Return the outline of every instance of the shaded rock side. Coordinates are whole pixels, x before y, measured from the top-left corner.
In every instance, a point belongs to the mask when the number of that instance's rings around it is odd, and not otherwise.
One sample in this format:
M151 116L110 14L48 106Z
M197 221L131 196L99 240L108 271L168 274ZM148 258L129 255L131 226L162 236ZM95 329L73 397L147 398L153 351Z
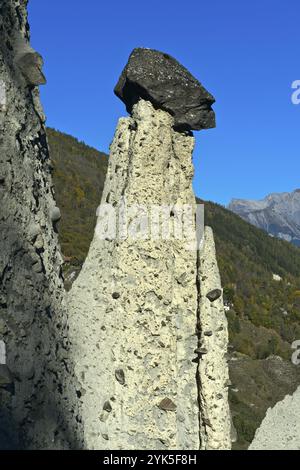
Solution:
M274 407L268 410L266 416L258 430L256 432L255 437L248 450L300 450L300 388L295 392L292 396L288 395L282 401L277 403Z
M174 127L187 130L200 130L215 127L215 114L211 107L215 100L213 96L205 89L197 79L192 76L190 72L175 59L169 55L156 50L143 48L135 48L131 54L127 63L115 88L115 93L126 105L128 112L131 112L133 106L140 98L151 101L154 106L170 113L174 118Z
M203 247L199 254L200 259L199 266L199 282L200 290L199 313L199 322L200 338L198 351L200 356L198 372L199 391L201 450L231 449L231 420L228 399L228 389L229 381L227 361L228 333L227 321L224 310L223 297L221 287L221 281L217 263L213 233L211 227L205 227Z
M61 272L62 260L58 245L56 229L58 211L54 199L54 193L51 177L51 166L42 110L37 85L46 81L41 71L42 59L30 46L26 7L28 2L21 0L2 0L0 7L0 85L1 89L0 124L0 295L0 339L3 351L0 377L0 448L63 448L75 445L75 427L70 431L66 414L67 407L63 406L65 396L73 394L63 378L66 373L67 342L64 316L61 311L63 288Z
M197 382L198 358L196 351L199 341L197 326L198 304L197 271L196 231L195 222L191 224L193 250L188 239L178 239L171 235L169 239L116 239L99 237L105 221L100 212L93 242L81 272L67 298L67 306L70 316L70 337L73 361L76 365L76 376L80 384L81 417L84 430L84 447L90 449L200 449L199 391ZM110 152L109 167L101 203L108 203L117 211L125 200L127 206L142 205L149 211L153 206L167 206L171 222L178 216L173 206L186 204L191 205L193 215L196 208L192 185L193 172L192 157L194 138L187 134L174 131L172 115L162 110L156 110L150 102L141 99L133 108L132 117L120 118Z

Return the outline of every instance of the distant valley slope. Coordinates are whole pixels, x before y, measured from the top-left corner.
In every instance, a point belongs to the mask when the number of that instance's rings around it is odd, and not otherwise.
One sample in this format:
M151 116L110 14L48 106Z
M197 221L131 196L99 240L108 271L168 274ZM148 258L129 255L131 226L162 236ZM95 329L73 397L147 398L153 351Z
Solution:
M291 242L297 246L300 246L300 189L297 189L290 193L272 193L262 200L257 201L251 200L233 199L227 208L255 226L264 230L272 236Z
M206 224L213 228L215 235L218 259L224 292L230 337L229 353L230 385L230 401L234 424L239 437L233 448L240 449L248 447L268 408L295 391L300 382L300 366L293 365L291 361L291 345L293 341L300 340L300 250L291 244L276 238L271 238L263 231L246 222L232 212L217 204L205 201ZM71 285L79 271L87 253L92 239L96 220L96 210L100 202L107 166L107 155L87 146L70 136L48 129L48 135L53 166L53 177L56 193L56 199L62 214L59 230L60 241L65 260L64 272L67 289Z

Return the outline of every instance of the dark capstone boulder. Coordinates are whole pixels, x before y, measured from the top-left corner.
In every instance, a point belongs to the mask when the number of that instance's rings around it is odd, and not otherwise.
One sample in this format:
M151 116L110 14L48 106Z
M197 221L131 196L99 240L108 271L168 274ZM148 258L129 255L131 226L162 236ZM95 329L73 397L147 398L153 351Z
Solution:
M192 76L188 70L172 57L167 54L152 49L138 48L133 50L117 84L115 88L115 93L125 104L128 112L130 113L134 104L141 98L152 102L155 107L162 109L170 113L174 118L174 127L180 130L199 130L215 127L215 114L211 107L215 100L213 96L205 89L197 79Z

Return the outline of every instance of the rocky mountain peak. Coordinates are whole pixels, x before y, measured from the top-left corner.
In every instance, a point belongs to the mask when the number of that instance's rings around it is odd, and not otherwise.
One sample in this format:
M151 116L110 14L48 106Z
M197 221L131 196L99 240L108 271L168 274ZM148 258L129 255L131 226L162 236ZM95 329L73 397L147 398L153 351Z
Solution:
M266 231L271 235L293 243L300 247L300 190L297 189L291 192L277 193L273 193L260 200L253 200L233 199L229 204L228 208L240 216L245 220Z

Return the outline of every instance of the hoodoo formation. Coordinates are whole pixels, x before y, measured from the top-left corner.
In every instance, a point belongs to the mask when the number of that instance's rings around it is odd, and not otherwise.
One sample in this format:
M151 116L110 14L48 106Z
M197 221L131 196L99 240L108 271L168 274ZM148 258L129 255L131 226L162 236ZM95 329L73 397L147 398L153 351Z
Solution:
M115 90L125 103L131 115L119 121L111 147L108 172L102 198L102 205L109 204L118 215L127 207L141 206L146 214L152 213L153 207L168 207L171 223L175 224L179 215L173 208L190 206L192 215L188 236L180 238L173 233L166 239L151 236L151 231L141 239L99 236L104 222L100 214L90 251L81 272L74 284L67 301L70 318L70 337L77 377L82 386L80 390L86 447L106 449L230 449L230 417L227 392L228 373L225 355L227 348L227 327L214 248L212 232L207 230L203 252L195 250L196 232L196 202L192 187L194 136L182 128L206 128L214 125L214 114L210 107L214 99L186 69L168 55L147 49L136 49L132 54ZM217 298L208 294L218 292Z

